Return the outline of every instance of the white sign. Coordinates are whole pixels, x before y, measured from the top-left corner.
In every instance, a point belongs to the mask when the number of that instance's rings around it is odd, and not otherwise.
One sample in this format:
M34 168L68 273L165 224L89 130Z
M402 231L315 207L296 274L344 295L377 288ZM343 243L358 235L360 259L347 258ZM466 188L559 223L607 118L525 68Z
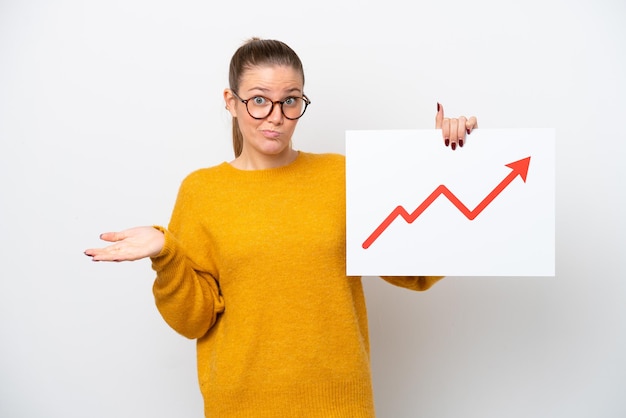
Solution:
M347 245L347 274L368 276L429 275L460 276L555 276L555 129L478 129L468 135L465 146L454 150L443 145L441 130L346 131Z

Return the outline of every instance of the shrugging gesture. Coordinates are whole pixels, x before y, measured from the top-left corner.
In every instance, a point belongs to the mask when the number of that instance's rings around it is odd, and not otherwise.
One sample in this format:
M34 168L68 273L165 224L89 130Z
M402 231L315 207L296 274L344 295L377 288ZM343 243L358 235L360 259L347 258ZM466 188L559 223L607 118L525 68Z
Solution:
M133 261L148 257L153 257L158 255L162 250L164 243L164 234L159 230L150 226L143 226L128 229L118 232L107 232L100 235L100 238L105 241L115 243L104 248L86 249L85 254L91 257L93 261Z

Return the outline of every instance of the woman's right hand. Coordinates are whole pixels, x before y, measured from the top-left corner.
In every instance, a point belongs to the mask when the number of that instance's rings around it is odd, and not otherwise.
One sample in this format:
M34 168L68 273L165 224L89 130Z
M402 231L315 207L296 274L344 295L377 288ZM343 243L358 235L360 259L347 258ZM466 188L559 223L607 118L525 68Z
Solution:
M115 243L103 248L87 249L84 253L88 256L92 257L92 261L132 261L144 258L157 256L161 251L164 245L165 239L163 232L151 226L142 226L133 228L118 232L109 232L101 234L100 238L105 241Z

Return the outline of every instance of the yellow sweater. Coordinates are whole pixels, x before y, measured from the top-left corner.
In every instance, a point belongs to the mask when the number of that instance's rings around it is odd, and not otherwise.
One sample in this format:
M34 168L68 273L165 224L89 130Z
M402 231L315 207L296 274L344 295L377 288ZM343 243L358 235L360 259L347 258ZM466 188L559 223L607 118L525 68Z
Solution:
M312 154L300 152L298 158L288 166L269 170L247 171L237 170L227 163L194 172L183 181L168 229L163 251L151 261L157 276L153 289L157 307L167 323L180 334L197 340L197 368L207 418L260 417L354 418L374 416L365 300L360 277L345 277L345 163L343 155ZM385 279L396 285L425 291L438 277L395 277Z

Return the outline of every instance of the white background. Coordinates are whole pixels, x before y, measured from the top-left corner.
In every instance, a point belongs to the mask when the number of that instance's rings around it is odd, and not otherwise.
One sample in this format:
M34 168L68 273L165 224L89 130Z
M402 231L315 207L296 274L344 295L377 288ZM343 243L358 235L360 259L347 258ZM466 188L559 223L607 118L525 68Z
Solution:
M230 122L221 98L231 54L248 36L276 37L289 43L303 58L307 78L306 91L314 103L300 123L294 143L302 150L343 152L345 129L408 129L433 127L437 100L450 115L476 114L483 128L557 128L556 278L447 278L423 295L397 289L376 278L365 278L369 307L377 410L380 417L622 417L626 415L626 285L624 281L624 115L626 111L626 38L623 24L626 6L621 0L439 1L420 2L398 1L232 2L128 0L89 1L75 0L35 1L1 0L0 5L0 267L0 417L201 417L202 406L195 375L194 344L171 331L159 317L150 294L153 276L148 263L93 264L81 251L98 243L99 232L168 221L179 182L191 170L230 159ZM449 257L464 251L450 243Z
M442 132L437 129L348 131L346 135L347 271L349 275L405 276L410 275L463 276L555 276L555 131L551 129L497 129L481 128L471 134L472 146L452 152L441 144ZM468 208L472 213L498 185L512 175L504 189L471 221L445 195L437 194L430 205L411 222L397 215L368 248L364 249L363 244L397 207L401 206L411 215L442 184ZM522 173L506 165L530 157L526 172ZM450 257L448 251L452 243L463 250Z

